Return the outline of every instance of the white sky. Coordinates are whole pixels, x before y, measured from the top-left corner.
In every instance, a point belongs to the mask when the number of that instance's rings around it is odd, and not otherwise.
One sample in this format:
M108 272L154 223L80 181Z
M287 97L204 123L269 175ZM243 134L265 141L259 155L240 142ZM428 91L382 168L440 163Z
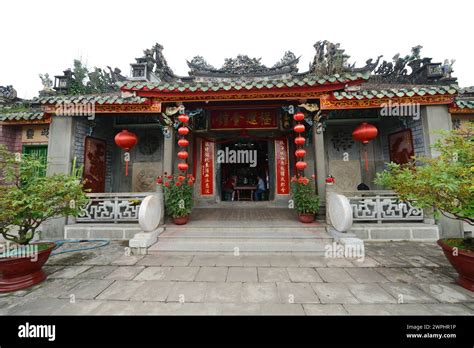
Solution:
M17 0L0 2L0 20L2 31L0 50L0 85L13 85L21 98L32 98L42 87L38 74L60 75L65 68L72 67L73 58L81 58L90 67L119 67L126 76L130 74L130 64L157 41L164 46L164 54L169 64L177 75L187 75L188 69L185 60L201 54L212 65L220 68L225 58L243 54L253 57L261 57L264 64L271 66L283 56L286 49L301 57L299 71L305 71L314 55L313 43L325 39L339 43L351 57L350 62L357 62L356 66L363 66L366 60L384 54L383 59L390 60L398 51L403 56L410 53L411 47L419 44L423 45L422 56L433 57L433 62L441 62L446 58L455 58L454 73L461 87L474 85L474 52L472 20L474 1L425 1L403 0L391 1L328 1L281 0L197 1L174 0L162 1L88 0L72 1L50 0L34 1Z

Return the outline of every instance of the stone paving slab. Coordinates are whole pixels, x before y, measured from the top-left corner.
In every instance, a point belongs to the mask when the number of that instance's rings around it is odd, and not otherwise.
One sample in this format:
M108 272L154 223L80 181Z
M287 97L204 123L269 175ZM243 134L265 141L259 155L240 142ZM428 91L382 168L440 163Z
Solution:
M206 282L225 282L227 277L228 269L228 267L200 267L195 279L198 283L199 281Z
M334 283L332 282L345 283L356 283L355 279L351 277L347 271L342 268L316 268L317 272L320 276L325 282Z
M315 291L321 303L333 303L346 304L359 303L359 302L350 291L346 283L311 283L311 285Z
M255 267L229 267L227 275L227 282L258 282L257 268Z
M309 253L243 253L235 256L232 252L215 254L165 253L150 255L128 255L125 243L112 242L107 246L91 250L57 255L50 258L44 269L49 276L46 281L28 289L0 295L0 315L86 315L90 314L107 315L311 315L474 315L474 293L455 284L457 273L446 260L440 248L434 243L400 242L366 243L366 254L362 263L355 259L329 258Z
M291 282L301 282L305 283L310 282L323 282L323 281L319 274L312 268L308 268L298 267L296 268L287 268L287 271L289 275Z

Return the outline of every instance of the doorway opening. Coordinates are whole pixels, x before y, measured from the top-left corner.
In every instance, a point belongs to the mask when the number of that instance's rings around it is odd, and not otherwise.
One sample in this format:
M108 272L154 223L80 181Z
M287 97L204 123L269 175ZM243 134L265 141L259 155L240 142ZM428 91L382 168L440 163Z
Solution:
M217 166L220 166L220 183L221 193L220 197L222 201L268 201L270 189L269 160L269 150L268 141L259 141L251 139L247 139L229 143L218 144L217 149Z

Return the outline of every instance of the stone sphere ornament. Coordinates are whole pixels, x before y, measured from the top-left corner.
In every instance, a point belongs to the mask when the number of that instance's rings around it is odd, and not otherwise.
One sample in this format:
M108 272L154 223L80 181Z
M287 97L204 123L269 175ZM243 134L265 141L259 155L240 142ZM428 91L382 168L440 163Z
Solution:
M329 217L333 226L337 231L342 232L346 232L350 230L352 226L353 222L353 214L352 209L350 205L349 199L343 195L332 192L328 196L328 200L327 204Z
M140 205L139 212L139 225L141 229L145 232L151 232L155 230L159 225L161 218L161 213L163 208L160 203L159 199L154 195L149 195L144 199Z

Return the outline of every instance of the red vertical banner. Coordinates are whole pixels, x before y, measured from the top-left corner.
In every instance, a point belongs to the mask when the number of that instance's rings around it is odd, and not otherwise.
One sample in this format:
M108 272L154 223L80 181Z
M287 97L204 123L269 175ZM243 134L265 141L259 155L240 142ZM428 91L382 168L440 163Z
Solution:
M213 167L214 165L214 143L202 139L201 152L201 195L214 195L213 189L214 171Z
M288 146L288 142L285 138L284 140L275 140L275 147L276 181L276 193L285 195L289 193L289 163Z

